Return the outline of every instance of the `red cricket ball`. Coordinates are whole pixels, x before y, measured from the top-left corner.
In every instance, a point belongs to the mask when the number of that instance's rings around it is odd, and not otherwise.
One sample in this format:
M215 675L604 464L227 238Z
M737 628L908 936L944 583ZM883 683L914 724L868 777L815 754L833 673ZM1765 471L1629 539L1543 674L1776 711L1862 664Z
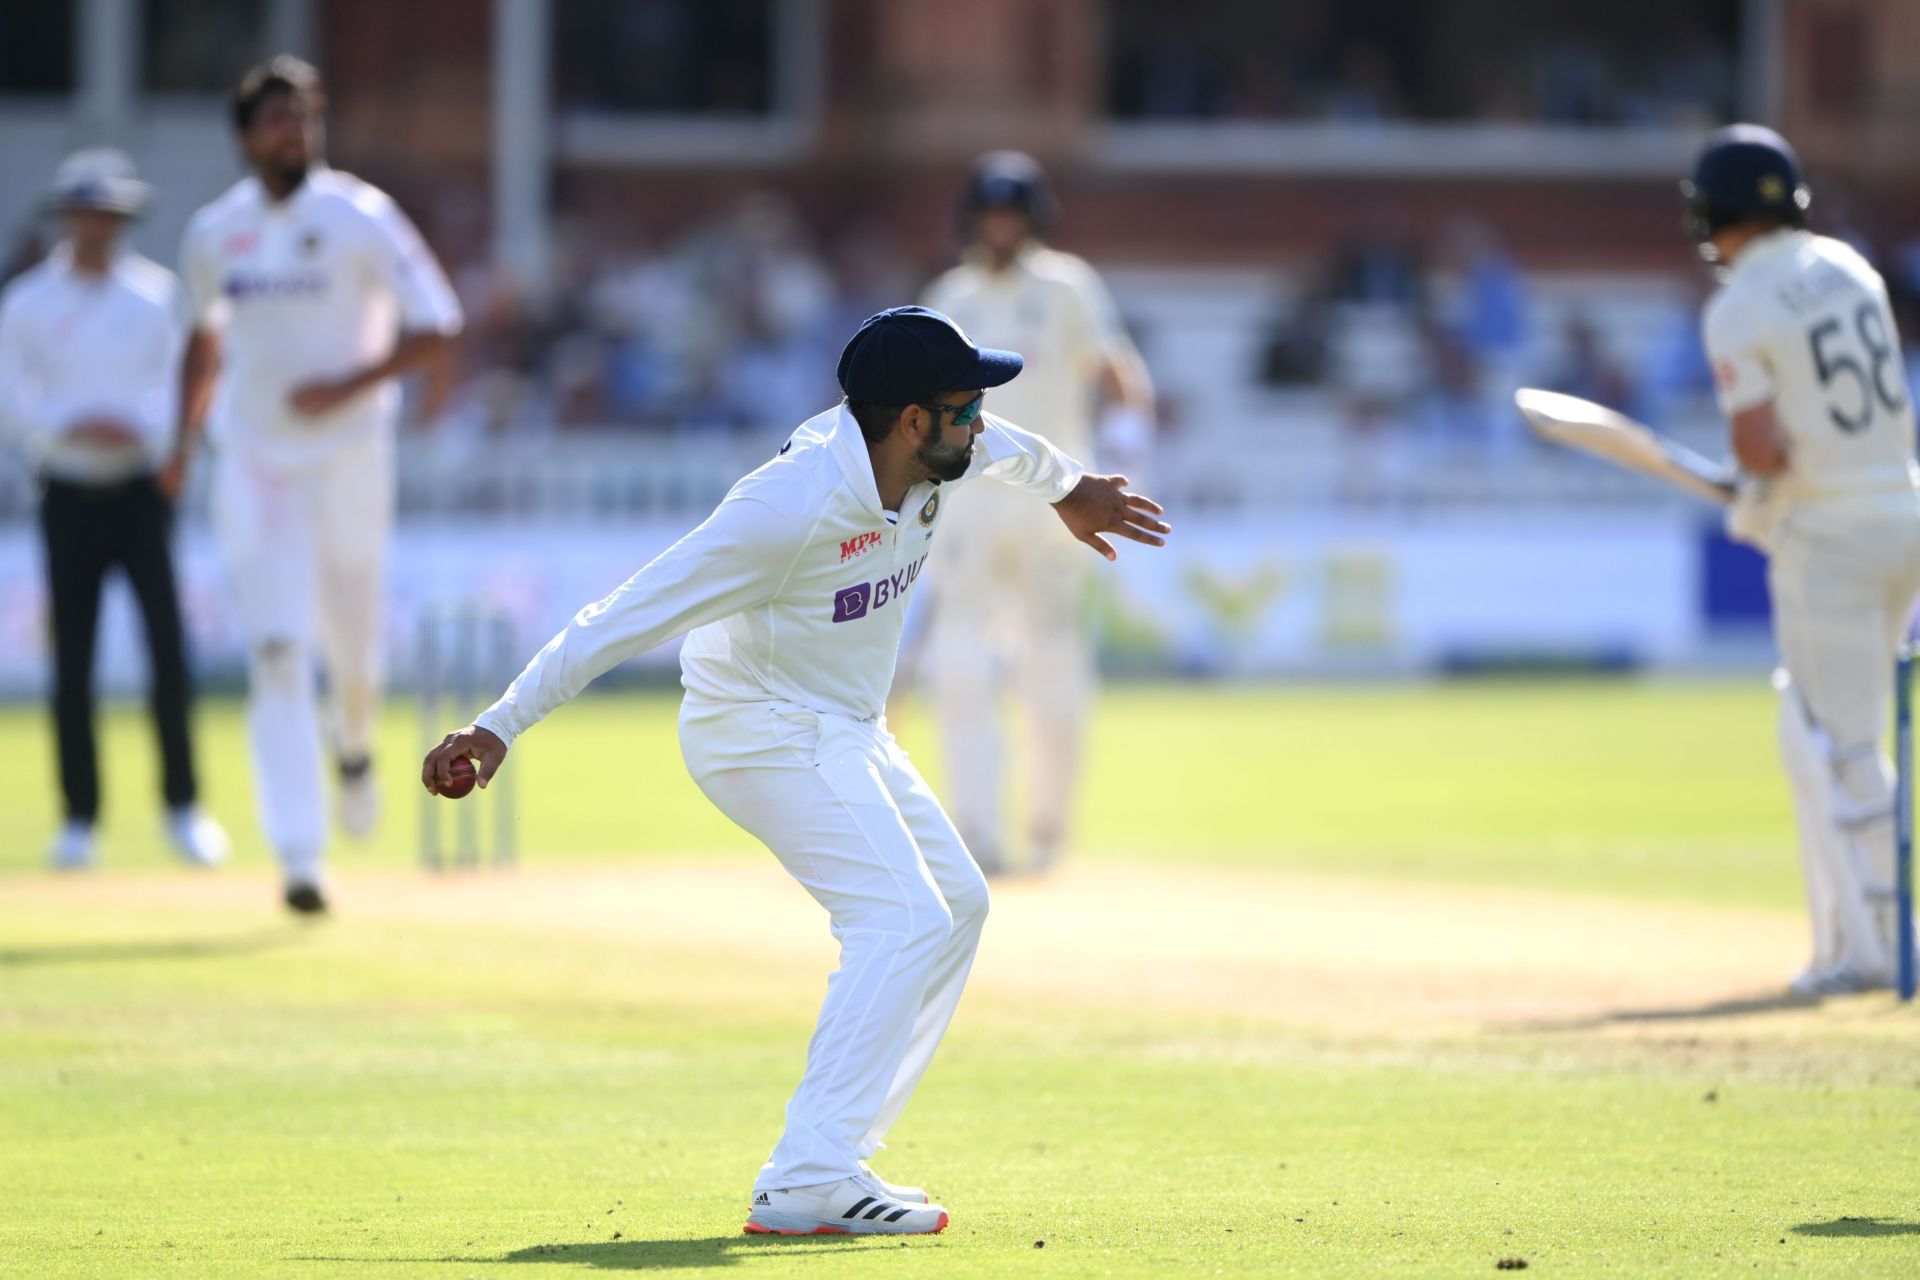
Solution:
M441 787L440 794L445 798L458 799L467 795L474 789L478 777L476 768L471 758L457 757L449 766L450 781Z

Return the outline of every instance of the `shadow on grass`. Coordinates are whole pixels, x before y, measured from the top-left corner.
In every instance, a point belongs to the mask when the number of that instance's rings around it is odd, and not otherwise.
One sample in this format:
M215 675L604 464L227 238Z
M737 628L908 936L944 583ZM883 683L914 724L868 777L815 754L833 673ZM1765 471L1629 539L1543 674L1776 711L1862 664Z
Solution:
M68 964L200 958L258 953L302 941L310 932L300 925L287 925L236 935L197 938L108 940L0 948L0 968Z
M1826 1222L1803 1223L1792 1228L1793 1234L1822 1238L1873 1238L1903 1236L1920 1236L1920 1222L1904 1221L1874 1217L1843 1216Z
M469 1265L510 1263L569 1264L599 1270L647 1270L730 1266L738 1263L747 1255L764 1250L814 1256L890 1247L900 1237L856 1237L835 1234L791 1237L733 1234L715 1237L650 1240L622 1240L527 1246L496 1257L453 1255L440 1257L374 1258L301 1258L294 1261L335 1263L454 1264Z
M496 1261L511 1263L540 1263L569 1262L596 1269L611 1270L734 1265L746 1254L764 1251L792 1252L812 1256L887 1247L887 1238L855 1238L835 1234L787 1237L738 1234L714 1237L658 1240L630 1240L533 1246L507 1253Z
M1763 995L1725 999L1692 1005L1611 1010L1578 1018L1541 1020L1502 1024L1501 1029L1535 1032L1576 1031L1591 1030L1612 1025L1661 1023L1744 1017L1764 1014L1806 1010L1816 1006L1819 1001L1776 992Z

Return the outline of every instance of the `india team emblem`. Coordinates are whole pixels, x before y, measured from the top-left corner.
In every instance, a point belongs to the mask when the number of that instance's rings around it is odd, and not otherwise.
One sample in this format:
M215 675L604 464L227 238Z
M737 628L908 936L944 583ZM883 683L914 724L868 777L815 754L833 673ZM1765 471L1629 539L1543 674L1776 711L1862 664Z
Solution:
M930 527L936 518L939 510L940 502L940 492L936 489L921 510L918 517L920 525L924 527Z

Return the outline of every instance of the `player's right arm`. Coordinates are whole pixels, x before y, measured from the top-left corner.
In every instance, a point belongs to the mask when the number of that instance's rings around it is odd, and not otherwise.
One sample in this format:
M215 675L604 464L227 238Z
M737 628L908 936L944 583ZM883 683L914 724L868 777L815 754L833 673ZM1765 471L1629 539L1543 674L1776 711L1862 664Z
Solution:
M218 264L209 241L209 230L199 218L190 225L183 245L179 286L189 329L181 357L173 448L157 479L168 500L176 499L184 484L186 471L201 436L222 362L221 334L229 316L230 306L220 290Z
M160 487L169 500L176 499L184 484L186 471L204 428L205 419L222 362L219 334L197 326L187 337L182 356L175 436L172 449L159 477Z
M485 787L515 739L611 668L697 627L765 603L779 594L796 564L808 533L806 522L736 488L705 521L602 600L583 609L527 665L501 698L466 728L447 736L423 762L423 785L435 795L449 783L452 760L463 757L476 761L479 784Z
M1769 402L1732 415L1729 420L1732 449L1743 471L1756 477L1769 478L1785 471L1789 462L1785 434L1780 426L1773 404Z
M1788 438L1775 409L1776 381L1757 320L1757 310L1742 306L1738 295L1725 290L1710 303L1703 321L1705 346L1712 367L1718 403L1729 424L1732 449L1744 473L1765 479L1783 473L1789 464Z

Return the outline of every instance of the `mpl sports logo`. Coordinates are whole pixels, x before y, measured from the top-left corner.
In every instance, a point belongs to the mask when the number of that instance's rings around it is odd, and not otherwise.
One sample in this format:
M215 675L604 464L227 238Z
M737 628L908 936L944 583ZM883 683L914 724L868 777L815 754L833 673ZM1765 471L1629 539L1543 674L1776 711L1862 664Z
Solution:
M840 543L840 560L843 564L852 559L856 558L881 545L884 536L878 532L866 532Z
M832 621L837 624L857 620L881 609L904 596L916 579L927 558L923 555L911 565L887 577L841 590L835 594Z

